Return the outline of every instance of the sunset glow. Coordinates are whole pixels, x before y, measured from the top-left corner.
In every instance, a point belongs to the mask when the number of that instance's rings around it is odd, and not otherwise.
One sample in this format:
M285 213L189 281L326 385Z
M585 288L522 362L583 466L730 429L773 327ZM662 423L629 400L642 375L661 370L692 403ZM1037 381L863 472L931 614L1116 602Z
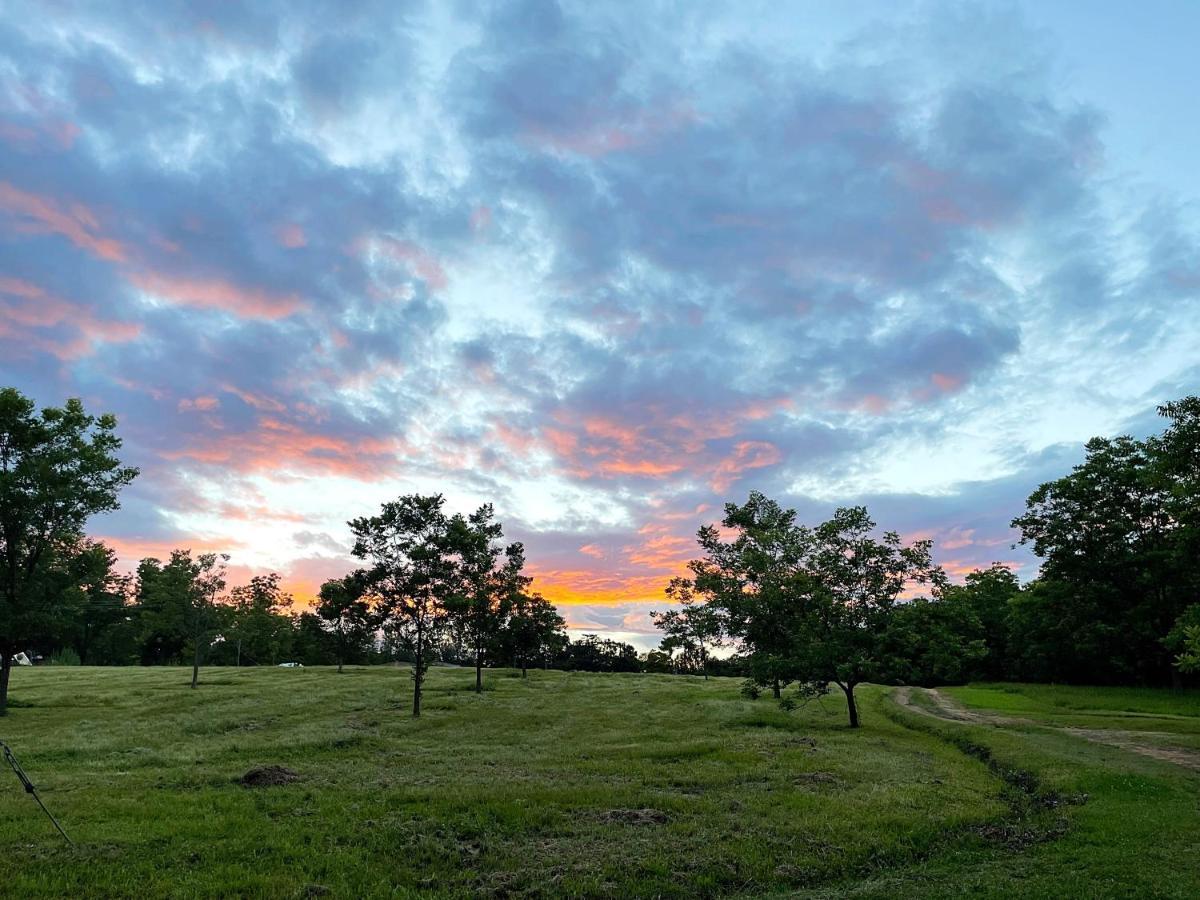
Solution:
M859 3L835 20L823 4L692 4L646 7L641 28L615 27L630 7L543 2L471 6L387 4L309 11L182 3L154 15L10 4L0 37L0 379L47 406L71 396L118 416L126 461L142 470L117 511L90 525L130 565L178 547L230 553L230 582L274 570L303 604L323 581L354 568L346 522L405 492L443 493L455 513L493 501L507 539L524 541L535 589L560 607L571 628L656 644L648 613L695 553L695 530L720 518L722 504L761 489L815 523L840 505L865 503L881 526L935 542L935 555L953 578L997 560L1035 571L1008 524L1033 488L1079 461L1087 437L1155 429L1154 405L1196 390L1200 380L1200 187L1191 158L1127 135L1157 115L1161 133L1196 130L1193 89L1150 51L1172 36L1127 34L1120 10L1091 8L1079 24L1057 4ZM1120 39L1133 60L1154 56L1131 85L1112 85L1091 65Z

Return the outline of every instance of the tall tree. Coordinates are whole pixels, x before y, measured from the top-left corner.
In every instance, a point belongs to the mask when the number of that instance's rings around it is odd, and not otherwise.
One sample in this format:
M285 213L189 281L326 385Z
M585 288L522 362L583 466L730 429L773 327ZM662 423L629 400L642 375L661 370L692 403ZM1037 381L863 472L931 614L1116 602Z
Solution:
M1171 656L1162 641L1184 610L1200 595L1200 568L1195 565L1200 543L1200 398L1190 397L1158 408L1169 424L1164 433L1141 441L1129 436L1094 438L1087 443L1085 460L1068 475L1040 486L1029 498L1025 513L1012 522L1043 562L1039 581L1043 585L1024 602L1025 622L1040 630L1024 637L1046 647L1047 677L1070 681L1161 682L1172 677ZM1044 615L1033 603L1045 604Z
M370 577L386 615L391 619L392 631L413 654L413 717L420 716L422 689L429 661L429 653L445 623L447 599L456 588L458 575L450 533L450 520L444 512L444 496L407 495L383 505L379 516L358 518L348 523L355 538L354 556L371 562Z
M320 588L315 613L332 636L336 652L338 674L342 673L344 664L350 656L361 656L365 646L372 638L376 625L376 617L371 605L372 595L369 574L361 569L342 578L326 581Z
M122 466L116 455L122 443L115 433L116 421L112 415L93 416L86 413L80 400L68 400L62 408L48 407L37 413L33 402L13 388L0 388L0 715L6 714L13 655L20 651L23 643L45 637L47 623L55 619L57 599L38 589L38 581L46 577L51 557L67 555L82 538L85 524L93 515L118 508L118 491L136 477L137 469Z
M101 658L96 649L98 644L112 628L122 628L127 631L131 611L128 600L131 589L131 578L117 571L117 557L114 551L99 541L85 540L80 542L70 564L69 582L75 598L73 620L70 637L72 645L84 665L109 664L133 661L129 659Z

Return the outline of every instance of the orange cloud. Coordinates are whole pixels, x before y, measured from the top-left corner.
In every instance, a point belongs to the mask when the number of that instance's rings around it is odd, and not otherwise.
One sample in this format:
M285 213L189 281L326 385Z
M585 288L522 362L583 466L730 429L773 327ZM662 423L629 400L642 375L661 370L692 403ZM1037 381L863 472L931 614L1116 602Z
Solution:
M205 432L196 445L163 453L164 458L173 460L186 459L224 467L241 473L260 472L303 472L343 476L364 480L375 480L391 474L395 469L404 446L401 440L338 436L306 430L298 425L263 415L254 430L235 435Z
M713 474L711 485L714 491L725 492L737 477L746 470L772 466L780 462L783 456L778 448L769 442L757 441L742 441L735 445L734 454L720 462Z
M104 260L122 263L127 257L127 251L119 241L101 234L97 214L84 204L73 202L62 202L50 197L25 191L7 182L0 182L0 211L7 213L16 232L34 234L60 234L77 246Z
M295 294L276 294L260 288L241 286L220 278L193 278L153 272L131 273L128 278L139 290L178 305L221 310L249 318L278 319L293 314L301 305L301 299Z

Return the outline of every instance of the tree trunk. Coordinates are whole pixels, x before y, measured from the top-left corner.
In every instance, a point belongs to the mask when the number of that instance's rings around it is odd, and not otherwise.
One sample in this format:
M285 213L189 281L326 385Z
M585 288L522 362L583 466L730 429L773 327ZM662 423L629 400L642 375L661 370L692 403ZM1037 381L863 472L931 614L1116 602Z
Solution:
M475 650L475 658L476 678L475 693L482 693L482 649L481 644L477 642Z
M423 676L423 645L421 629L418 628L417 633L416 652L415 657L413 710L412 714L414 718L420 716L421 695L421 691Z
M527 678L527 661L523 660L522 661L521 669L522 673L522 679Z
M854 684L847 684L845 685L839 685L844 691L847 701L850 728L859 728L859 721L857 708L854 696Z
M7 716L8 694L12 664L12 653L8 648L4 648L0 653L3 657L2 663L0 663L0 716Z
M778 677L773 682L772 688L773 692L773 696L776 700L781 698L781 687Z
M200 636L197 635L194 642L195 646L194 651L193 670L191 684L192 689L197 688L198 682L198 678L201 656L201 647Z
M343 671L343 658L340 653L338 657L337 673L342 675Z

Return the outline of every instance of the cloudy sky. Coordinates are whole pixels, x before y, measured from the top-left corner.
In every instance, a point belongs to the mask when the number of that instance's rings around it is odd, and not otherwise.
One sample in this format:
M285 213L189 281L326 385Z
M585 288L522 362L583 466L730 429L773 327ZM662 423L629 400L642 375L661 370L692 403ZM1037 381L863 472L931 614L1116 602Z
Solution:
M719 518L721 503L763 489L815 522L842 504L866 502L881 525L932 539L951 574L999 559L1037 570L1007 525L1034 486L1069 469L1089 435L1155 430L1154 405L1200 389L1200 117L1195 115L1200 4L1061 2L565 2L111 3L0 1L0 379L51 405L71 395L119 416L128 458L143 470L119 511L93 524L130 561L179 546L230 551L236 576L277 569L301 597L349 567L347 521L406 491L443 492L454 511L493 501L510 537L525 540L538 585L576 627L652 643L645 614L693 551L696 527Z

